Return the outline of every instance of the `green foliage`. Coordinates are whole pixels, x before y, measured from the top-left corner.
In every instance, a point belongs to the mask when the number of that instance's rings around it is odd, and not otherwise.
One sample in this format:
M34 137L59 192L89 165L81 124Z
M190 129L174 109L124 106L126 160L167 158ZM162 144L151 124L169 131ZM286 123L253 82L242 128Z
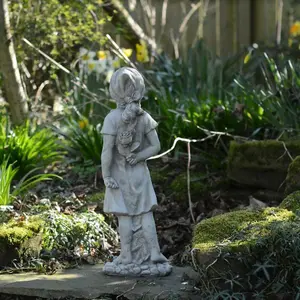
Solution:
M44 236L44 248L51 250L52 249L63 251L71 251L76 255L80 256L84 252L89 254L96 248L104 252L108 249L104 246L108 243L113 244L118 242L117 234L105 221L103 215L92 212L69 215L60 214L54 211L49 211L44 214L43 220L44 218L46 221Z
M18 169L17 177L22 177L37 168L44 168L51 164L60 160L62 155L60 147L54 134L48 129L44 128L40 129L28 121L25 125L12 129L7 122L2 127L0 133L0 163L1 163L8 159L9 164L14 164L14 167Z
M12 184L15 178L18 171L18 167L14 168L13 164L8 164L8 159L0 164L0 205L5 205L9 204L13 201L15 197L19 196L26 191L39 183L43 181L52 180L52 178L61 178L54 174L37 174L32 176L30 175L34 172L38 169L33 169L30 173L26 174L14 187L12 192Z
M252 134L251 119L236 105L240 102L229 93L235 78L241 71L241 54L232 57L228 59L221 59L214 56L206 49L201 41L195 47L190 49L186 59L181 58L172 60L164 55L158 56L151 70L146 71L145 75L150 82L149 90L147 97L149 101L145 104L151 112L155 115L160 122L158 129L163 142L164 147L169 146L174 137L180 136L188 138L198 138L205 135L200 131L199 127L212 130L226 131L235 134Z
M73 0L69 1L52 0L44 1L16 0L11 3L10 7L12 14L12 25L17 43L17 47L18 51L26 51L22 45L20 40L24 37L28 39L37 47L43 50L47 49L47 53L54 57L67 57L71 55L70 50L75 46L82 43L87 40L91 42L100 42L103 37L100 27L107 19L103 14L101 6L98 0L90 1L77 1Z
M295 59L290 59L282 54L270 56L267 52L262 52L258 50L253 50L253 56L252 60L257 62L258 67L255 71L255 76L251 78L246 78L242 76L237 77L235 81L235 97L239 97L243 103L247 105L248 112L253 120L256 119L256 123L264 126L257 126L257 128L262 127L266 130L264 133L272 137L276 137L284 133L284 137L299 137L299 129L300 124L299 119L300 113L298 96L300 91L300 63ZM253 111L254 106L259 108L259 115L256 109Z
M56 127L53 127L56 132L66 138L66 142L65 147L71 155L79 157L84 160L92 163L97 166L100 165L101 161L102 137L99 131L97 126L90 124L86 119L82 119L78 121L73 119L66 121L66 127L64 131Z

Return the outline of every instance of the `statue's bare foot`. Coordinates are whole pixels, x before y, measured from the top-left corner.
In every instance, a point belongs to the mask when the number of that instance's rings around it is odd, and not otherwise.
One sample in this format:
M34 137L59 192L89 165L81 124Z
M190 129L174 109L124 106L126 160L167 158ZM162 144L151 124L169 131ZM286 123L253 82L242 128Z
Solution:
M152 250L154 251L151 251L151 255L150 258L152 262L157 263L163 263L168 262L168 260L163 254L156 250Z
M132 258L130 253L122 254L122 253L114 260L115 264L122 264L124 265L132 263Z

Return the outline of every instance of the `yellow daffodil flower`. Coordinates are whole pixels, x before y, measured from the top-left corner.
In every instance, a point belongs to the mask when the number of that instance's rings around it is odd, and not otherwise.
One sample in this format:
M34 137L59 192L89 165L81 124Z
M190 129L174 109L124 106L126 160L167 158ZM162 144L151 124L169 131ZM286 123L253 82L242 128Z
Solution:
M132 55L133 51L132 49L128 49L122 48L122 51L127 58L128 56L128 58Z
M93 72L91 71L95 70L96 64L94 61L90 61L89 63L88 61L87 68L88 66L88 71Z
M251 52L247 52L249 53L245 56L244 60L244 64L247 64L249 61L251 57Z
M88 123L88 120L87 119L83 119L79 121L78 124L81 129L85 129L83 128L87 127Z
M101 50L97 52L97 56L99 60L103 60L107 58L107 54L106 51Z
M300 34L300 22L298 21L296 21L290 28L290 35L294 37L299 36Z
M116 59L112 62L112 65L115 69L120 68L121 64L120 58L119 60L118 58Z
M140 44L136 44L136 52L137 52L136 56L138 61L144 63L149 62L149 58L147 46L145 41L142 40Z

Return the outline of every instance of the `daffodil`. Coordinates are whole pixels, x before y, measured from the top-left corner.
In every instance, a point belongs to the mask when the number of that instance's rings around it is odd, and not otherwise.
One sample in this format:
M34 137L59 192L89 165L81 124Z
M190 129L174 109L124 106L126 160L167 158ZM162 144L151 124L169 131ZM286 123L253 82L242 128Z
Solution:
M99 60L105 60L107 57L107 52L102 50L101 50L97 52L97 56Z
M105 60L98 60L96 64L95 70L97 74L101 74L104 73L107 67L107 61Z
M245 56L244 60L244 64L247 64L249 61L251 57L252 51L249 51L247 55Z
M113 60L112 65L115 69L120 68L121 64L121 63L120 59L117 58Z
M84 48L80 48L79 53L80 58L83 63L84 61L84 63L89 61L93 59L94 58L96 53L92 51L90 51Z
M296 21L290 28L290 35L294 37L299 36L300 34L300 22L298 21Z
M89 60L87 63L87 72L90 73L96 70L97 62L98 61L93 60Z
M136 53L137 51L136 57L138 61L144 63L149 62L149 58L147 46L145 41L142 40L140 43L141 44L136 44Z
M88 120L87 119L83 119L79 121L78 124L81 129L82 129L86 128L88 124Z
M108 82L110 82L110 80L114 72L113 68L112 70L111 68L110 71L109 69L107 73L106 80Z
M133 51L133 50L129 48L129 49L122 48L122 51L127 58L128 58L132 55Z

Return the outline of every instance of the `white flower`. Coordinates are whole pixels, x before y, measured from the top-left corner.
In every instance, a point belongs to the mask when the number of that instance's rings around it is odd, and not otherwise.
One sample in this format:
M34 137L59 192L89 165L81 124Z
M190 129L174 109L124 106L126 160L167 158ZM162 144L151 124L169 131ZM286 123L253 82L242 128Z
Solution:
M100 74L104 73L107 67L107 61L105 60L97 60L96 67L95 69L96 73Z
M80 58L83 63L87 63L91 60L93 60L96 54L97 53L93 51L89 51L89 50L84 48L80 48L79 53Z
M106 81L109 82L110 82L110 80L114 72L114 69L109 69L107 72Z

